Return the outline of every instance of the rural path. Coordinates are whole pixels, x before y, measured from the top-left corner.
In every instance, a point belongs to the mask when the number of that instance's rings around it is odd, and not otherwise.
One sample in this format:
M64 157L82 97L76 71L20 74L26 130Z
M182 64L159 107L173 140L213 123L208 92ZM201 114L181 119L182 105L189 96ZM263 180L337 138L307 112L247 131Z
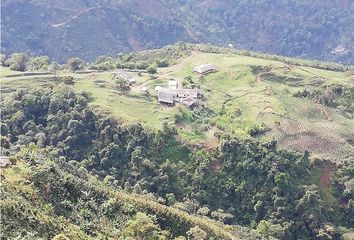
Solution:
M63 22L56 24L52 24L51 26L55 28L61 27L64 26L73 20L77 18L81 15L92 10L97 9L100 7L93 7L83 10L72 16Z
M172 69L167 72L162 73L158 75L158 78L171 78L171 73L173 73L181 71L186 62L187 62L192 58L197 55L197 51L191 51L191 55L190 55L182 60L178 63L172 66ZM180 82L177 84L181 84Z
M36 75L25 76L21 76L9 77L1 77L1 80L22 80L38 78L50 78L54 77L54 74L50 73L46 74Z
M54 77L54 74L52 73L47 73L49 74L32 75L28 76L24 76L6 77L1 77L2 80L22 80L40 78L50 78ZM105 71L103 72L82 73L77 73L77 77L81 78L84 77L91 76L92 74L97 75L108 74L112 74L116 72L114 71ZM72 76L72 74L68 73L70 74L57 74L57 77Z
M144 87L145 87L151 82L155 80L153 79L149 79L147 80L146 80L142 82L135 84L132 86L131 87L131 91L136 93L141 92L141 88Z

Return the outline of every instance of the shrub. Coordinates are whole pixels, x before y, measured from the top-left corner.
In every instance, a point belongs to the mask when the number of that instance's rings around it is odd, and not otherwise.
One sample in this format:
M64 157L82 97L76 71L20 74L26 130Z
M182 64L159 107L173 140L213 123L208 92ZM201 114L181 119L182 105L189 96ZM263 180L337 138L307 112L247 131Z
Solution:
M63 80L64 84L73 85L74 85L74 78L71 76L66 76L62 78L64 79Z
M6 59L5 65L7 65L9 66L11 70L20 71L25 71L26 69L26 65L28 61L28 55L25 53L13 53L7 61Z

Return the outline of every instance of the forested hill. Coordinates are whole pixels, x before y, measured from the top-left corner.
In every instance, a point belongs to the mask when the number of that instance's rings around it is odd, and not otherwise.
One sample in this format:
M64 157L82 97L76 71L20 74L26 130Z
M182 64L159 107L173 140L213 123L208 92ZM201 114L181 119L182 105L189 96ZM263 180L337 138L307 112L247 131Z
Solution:
M100 239L203 240L212 239L219 240L230 239L263 240L252 228L267 239L306 239L331 239L338 240L353 227L353 180L349 180L353 173L353 162L349 159L338 168L333 179L333 190L342 203L338 205L334 196L326 200L318 186L313 182L318 168L309 161L309 155L279 149L276 141L260 142L255 139L225 138L219 149L209 152L202 149L195 151L175 141L172 135L174 130L167 127L162 131L155 132L144 128L138 123L125 126L113 119L98 115L89 108L90 95L86 93L76 93L65 87L55 90L20 90L7 97L2 104L3 114L1 144L4 154L10 155L11 166L1 170L1 227L4 239Z
M25 51L37 55L47 55L59 61L63 61L72 56L78 56L87 60L91 60L100 55L116 55L118 52L153 48L180 41L211 43L222 46L227 46L231 44L235 47L245 49L298 57L340 62L353 64L353 20L354 2L347 0L246 0L242 1L222 0L199 0L195 1L187 0L101 0L97 1L85 0L74 1L70 0L54 1L42 0L3 0L1 8L2 52L6 54Z
M159 49L123 54L115 58L103 56L88 64L78 58L71 58L65 65L54 62L43 56L29 58L25 54L17 53L1 61L1 127L0 142L1 150L0 167L0 230L3 239L90 239L209 240L240 239L244 240L279 239L352 240L354 235L354 77L352 67L333 63L307 61L199 44L180 43ZM196 90L203 94L192 107L181 104L167 105L159 101L157 87L167 88L172 78L185 90ZM217 64L217 71L203 76L192 71L194 67L207 62Z

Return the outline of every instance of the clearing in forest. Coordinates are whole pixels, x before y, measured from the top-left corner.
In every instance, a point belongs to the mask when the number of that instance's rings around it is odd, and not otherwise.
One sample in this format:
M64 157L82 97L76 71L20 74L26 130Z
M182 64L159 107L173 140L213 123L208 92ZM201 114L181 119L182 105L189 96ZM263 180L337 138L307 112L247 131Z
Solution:
M290 67L282 62L232 54L216 54L193 51L189 56L168 67L158 68L158 72L152 76L147 73L130 73L137 80L130 90L124 91L117 90L113 75L114 71L95 73L77 74L64 71L58 72L59 76L70 75L74 77L75 83L72 87L77 90L90 92L94 98L92 105L96 110L129 122L140 122L151 128L160 129L166 123L175 125L181 139L192 144L214 148L219 144L216 135L221 132L243 136L250 134L266 140L276 139L281 147L287 147L300 151L309 150L313 153L324 157L339 158L354 154L354 147L350 142L350 136L354 136L354 119L348 118L342 111L316 103L308 99L293 97L294 93L305 88L336 84L352 87L354 84L352 78L344 73L306 67ZM170 79L176 80L181 87L183 84L199 86L203 93L203 97L199 104L204 106L208 115L199 110L187 109L182 106L168 106L159 103L156 98L156 86L167 87ZM6 93L18 89L30 87L44 87L60 85L49 78L34 77L24 80L2 78L2 91ZM219 71L202 76L192 71L193 67L207 63L214 63ZM184 115L193 116L188 120L182 120L182 124L176 123L176 117L181 114L183 108ZM102 80L105 84L97 85L96 80ZM10 73L6 67L3 72ZM142 87L147 88L146 92L142 91Z

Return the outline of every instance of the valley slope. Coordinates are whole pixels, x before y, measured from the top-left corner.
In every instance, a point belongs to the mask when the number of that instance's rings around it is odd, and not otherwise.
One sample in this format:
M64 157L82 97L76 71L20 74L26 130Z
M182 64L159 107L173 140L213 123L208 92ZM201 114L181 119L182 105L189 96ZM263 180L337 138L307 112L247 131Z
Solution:
M160 47L180 41L203 43L210 43L221 46L227 46L231 44L237 48L305 58L332 61L353 64L353 13L354 4L347 0L285 1L280 0L254 1L231 1L227 0L209 1L203 0L193 1L137 0L87 1L81 0L77 1L65 0L56 2L44 0L17 1L7 0L2 2L1 9L2 13L1 20L2 42L1 51L7 55L14 52L27 52L34 55L46 55L58 61L64 61L73 56L77 56L90 61L101 55L115 56L117 52L127 52Z
M75 236L79 239L105 237L115 239L127 237L154 236L158 239L208 239L213 236L217 239L258 239L262 238L295 239L350 238L353 234L354 193L353 189L354 159L354 80L352 67L332 63L314 62L204 45L180 43L155 50L130 53L92 63L80 71L72 72L64 65L55 73L18 72L2 67L1 75L2 111L2 154L8 156L12 165L2 171L2 190L5 194L1 201L9 237L13 237L21 230L22 235L49 238L61 233L69 237ZM194 107L189 108L177 103L171 106L158 102L156 86L167 88L171 78L184 88L198 88L203 94ZM194 66L211 62L217 66L217 72L201 75L192 71ZM136 81L129 86L118 77L122 71L131 75ZM140 225L150 227L139 233Z

